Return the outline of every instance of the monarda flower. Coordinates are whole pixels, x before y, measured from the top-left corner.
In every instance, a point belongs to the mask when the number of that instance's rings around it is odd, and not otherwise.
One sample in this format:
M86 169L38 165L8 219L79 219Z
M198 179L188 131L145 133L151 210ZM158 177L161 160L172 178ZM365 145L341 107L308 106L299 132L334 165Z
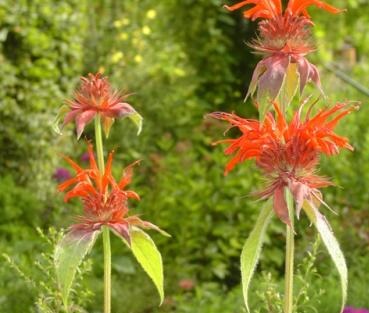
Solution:
M79 165L69 158L65 157L66 160L76 172L76 176L67 180L58 186L58 190L62 192L66 192L64 199L66 202L75 197L82 199L84 211L84 215L78 218L78 223L71 226L70 232L79 236L83 234L95 232L105 225L115 232L118 235L125 239L128 244L130 244L130 232L133 226L145 229L153 229L166 234L155 225L149 222L141 220L138 216L127 216L129 211L128 204L129 199L140 200L138 194L133 191L125 189L132 179L132 168L137 162L133 163L124 170L123 175L119 181L115 180L111 173L113 158L113 153L110 152L104 173L98 169L91 144L89 144L88 149L90 167L86 169L81 168Z
M143 220L138 215L129 215L128 201L132 199L139 200L138 193L126 189L132 178L132 168L137 162L133 163L124 170L121 178L117 182L112 174L113 153L109 154L106 166L103 170L98 168L94 155L92 145L88 144L89 168L83 168L69 158L65 158L75 172L75 176L65 181L58 186L58 190L65 193L64 201L68 202L71 198L80 198L82 201L84 214L76 218L76 223L72 225L56 246L54 257L57 278L65 307L68 308L68 298L78 266L93 247L99 235L110 242L109 235L110 230L123 241L152 280L157 288L162 302L164 298L162 257L154 242L145 230L150 229L158 231L164 235L170 236L154 224ZM104 251L110 256L110 248L104 244Z
M253 5L243 13L245 18L253 20L260 19L258 26L258 37L249 44L257 54L261 54L263 58L257 65L254 71L247 95L247 96L253 96L257 90L256 102L259 107L262 118L264 117L270 106L271 102L276 99L279 95L283 98L283 103L288 105L297 91L301 94L309 81L313 82L322 93L320 78L317 68L306 59L306 55L315 50L312 40L311 30L313 23L307 12L308 6L316 6L334 14L338 13L342 11L321 1L315 0L289 0L286 10L283 10L281 0L246 0L231 6L225 6L228 10L233 11L241 8L247 5ZM282 88L285 89L284 95L280 95ZM286 84L286 88L282 87Z
M257 165L262 171L267 181L266 188L257 194L263 199L272 198L275 213L284 223L289 224L289 215L284 190L288 187L296 203L296 212L298 217L305 200L312 206L316 207L321 203L325 204L319 189L331 185L330 181L316 174L320 155L324 154L330 156L339 153L341 148L353 150L347 139L336 134L334 129L339 121L354 109L353 105L343 104L337 104L331 108L320 110L315 116L311 117L311 110L302 118L303 104L294 115L292 119L288 124L278 105L274 102L275 116L269 112L264 121L249 119L244 119L234 114L218 112L212 113L209 117L227 121L233 127L237 127L242 133L238 139L228 139L217 142L229 144L224 154L234 156L227 165L225 170L226 174L238 164L250 160L255 160Z
M97 116L101 117L103 126L106 136L108 136L112 125L115 119L120 118L128 117L132 119L138 127L140 133L142 119L132 106L125 102L127 97L117 91L112 89L107 78L102 76L99 72L96 74L90 74L86 77L81 77L81 86L76 92L73 99L67 101L67 105L62 107L58 115L54 124L56 124L55 129L59 132L57 125L61 119L61 115L65 114L62 127L75 120L77 133L77 138L80 138L84 130L86 125L92 121Z

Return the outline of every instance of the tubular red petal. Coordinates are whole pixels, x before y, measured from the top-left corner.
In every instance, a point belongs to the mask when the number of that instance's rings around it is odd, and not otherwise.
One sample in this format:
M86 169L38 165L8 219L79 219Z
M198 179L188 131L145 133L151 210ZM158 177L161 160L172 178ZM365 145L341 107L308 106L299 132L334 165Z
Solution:
M252 3L255 4L255 1L245 0L247 1L242 1L236 4L231 6L225 5L224 6L227 10L232 11L234 11L240 9L240 8Z
M230 11L234 11L243 7L249 4L255 6L250 9L244 11L243 15L247 18L255 19L260 18L274 18L282 14L282 5L280 0L248 0L246 1L242 1L234 5L230 6L225 5L224 7Z
M121 189L128 185L131 181L133 173L133 167L139 164L140 162L140 160L137 160L128 166L124 169L122 177L118 184L119 188Z
M125 195L126 193L127 198L131 198L139 201L140 199L140 197L136 192L128 190L129 191L125 191Z
M113 151L109 153L107 164L106 163L104 174L102 175L101 184L101 192L104 193L106 192L109 182L112 182L114 186L115 185L116 185L115 181L112 176L111 169L112 171L112 165L114 153L114 151Z
M78 173L85 171L75 162L70 158L66 156L63 156L64 160L68 162L73 169Z
M306 10L306 8L313 5L324 10L330 12L328 13L336 14L342 12L346 10L339 9L322 1L316 0L290 0L288 4L287 11L291 12L292 14L297 15L303 14L308 17Z
M98 171L98 167L96 162L93 150L93 145L90 143L88 143L88 151L90 167L92 171Z
M78 182L80 178L76 177L65 181L62 183L58 185L58 191L62 192L68 188L70 186Z

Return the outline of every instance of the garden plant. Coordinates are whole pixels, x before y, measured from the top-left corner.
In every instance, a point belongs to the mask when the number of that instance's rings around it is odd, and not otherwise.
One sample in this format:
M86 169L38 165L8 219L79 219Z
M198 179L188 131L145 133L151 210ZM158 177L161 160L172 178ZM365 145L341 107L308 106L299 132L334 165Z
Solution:
M103 239L104 263L104 313L111 313L111 255L110 232L118 236L132 252L157 287L160 297L160 303L164 300L162 258L153 241L143 229L154 229L165 235L169 235L157 226L141 219L136 215L129 216L128 199L140 200L139 195L131 190L126 190L127 185L131 182L133 167L139 163L137 161L128 166L123 172L122 177L117 181L112 175L113 152L109 153L107 161L105 166L102 130L103 128L107 139L115 119L129 117L138 125L138 134L141 130L142 118L125 100L126 96L121 95L118 91L112 90L107 78L98 73L95 75L91 74L86 78L82 78L81 88L76 92L74 98L61 108L61 113L66 113L63 122L63 126L75 120L78 140L81 136L86 125L94 120L97 162L94 153L92 144L88 142L88 150L89 168L84 169L68 157L64 157L75 172L75 177L66 180L58 186L59 191L66 192L64 199L66 202L75 197L80 198L83 205L84 214L77 218L76 224L72 225L66 234L57 245L54 257L57 277L61 290L66 312L69 312L68 298L75 274L80 263L93 246L98 236L102 233ZM58 116L56 123L60 120Z
M369 96L369 9L368 0L132 0L128 1L112 0L0 0L0 141L1 145L0 160L0 312L9 313L282 313L368 313L369 246L369 109L366 104Z
M241 268L243 291L247 311L250 312L248 301L249 285L258 260L267 227L274 213L286 226L285 294L284 299L284 313L291 313L295 311L293 298L295 215L299 221L302 209L319 233L340 275L342 298L341 313L344 309L346 300L348 275L345 259L338 243L326 218L320 211L320 207L325 207L334 212L324 200L320 189L332 184L327 178L317 174L320 155L332 156L339 153L340 149L354 150L347 138L337 135L334 131L339 121L358 107L349 102L317 109L319 101L303 93L307 83L311 81L323 93L318 69L306 59L306 55L314 50L311 37L312 20L307 11L309 6L316 6L334 14L343 11L318 0L289 0L285 9L281 0L250 0L240 2L232 6L225 6L228 10L233 11L252 4L243 14L246 19L259 19L258 30L258 37L248 45L264 58L256 65L247 96L252 96L256 93L255 102L259 111L260 120L242 118L233 113L216 112L208 115L212 118L223 120L229 123L231 128L237 127L242 135L235 139L227 139L217 142L227 144L226 155L234 155L226 166L225 175L238 164L253 159L264 174L266 187L255 195L266 202L252 231L243 248L241 256ZM291 104L296 96L298 104L296 108Z

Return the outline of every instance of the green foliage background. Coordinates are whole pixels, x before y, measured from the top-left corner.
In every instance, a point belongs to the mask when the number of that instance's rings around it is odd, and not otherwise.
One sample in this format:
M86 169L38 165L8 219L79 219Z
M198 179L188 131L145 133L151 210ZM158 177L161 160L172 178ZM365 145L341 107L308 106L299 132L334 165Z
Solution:
M136 159L143 159L132 186L142 197L141 203L131 203L132 211L157 224L174 236L170 239L155 237L165 261L167 298L162 308L157 310L158 300L153 286L118 240L113 240L113 308L124 308L124 313L165 312L238 313L243 312L240 290L239 255L244 241L253 226L260 204L249 194L263 185L255 167L246 163L224 178L223 171L226 160L221 147L213 147L210 143L221 138L224 125L203 119L207 113L219 110L233 111L256 118L256 112L250 103L242 103L251 72L257 61L245 44L255 32L255 25L242 19L239 13L230 14L223 9L221 0L140 0L79 0L54 1L50 0L0 0L0 144L0 207L2 214L0 225L0 250L13 258L10 263L4 258L0 271L0 312L62 312L57 301L47 300L58 298L50 258L52 248L35 229L53 226L58 229L68 227L79 210L78 204L66 206L56 191L56 184L52 177L54 169L65 166L59 155L63 153L78 159L84 152L83 140L77 144L70 126L61 137L52 132L51 123L64 99L71 97L79 76L102 70L118 89L134 93L128 100L144 117L143 133L137 137L133 126L126 120L117 122L105 146L117 149L116 172ZM369 47L369 6L366 0L337 1L333 5L349 9L346 13L336 16L314 9L310 10L316 23L315 32L318 51L312 58L321 70L323 84L329 103L351 99L363 102L361 110L350 116L338 131L351 139L356 150L322 162L321 173L330 177L339 186L327 189L324 194L327 202L338 212L338 216L325 212L342 244L350 270L349 305L369 307L367 295L369 256L368 187L369 142L367 97L325 69L324 64L335 62L350 76L365 86L369 85L367 74ZM339 305L338 279L325 249L317 249L313 257L313 270L308 270L315 233L304 217L299 224L297 254L299 264L298 275L306 283L301 286L302 297L298 312L315 312L311 307L325 307L327 313L337 312ZM254 285L255 294L254 305L261 312L269 312L264 303L274 303L276 312L282 287L284 238L282 225L276 221L272 224ZM102 245L99 241L90 258L92 262L77 290L87 290L75 297L76 312L101 312L102 294ZM195 288L188 292L178 285L182 279L191 279ZM86 138L92 138L92 128L87 128Z

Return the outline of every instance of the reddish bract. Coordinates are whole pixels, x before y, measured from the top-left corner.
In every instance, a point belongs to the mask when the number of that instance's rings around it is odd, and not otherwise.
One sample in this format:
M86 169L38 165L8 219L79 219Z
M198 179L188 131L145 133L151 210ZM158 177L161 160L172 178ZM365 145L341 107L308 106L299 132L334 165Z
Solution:
M91 144L88 144L88 150L90 167L86 169L81 168L79 165L69 158L65 157L66 161L70 164L76 173L76 176L64 182L58 186L58 190L66 193L64 200L67 202L72 198L81 198L84 208L84 215L78 218L79 222L71 227L71 231L80 232L90 232L99 229L104 225L109 227L124 238L130 244L130 228L133 226L161 231L157 226L146 221L141 220L138 216L127 216L129 210L127 205L129 199L139 200L138 194L130 190L125 190L126 186L131 182L132 176L132 169L136 162L126 168L120 180L116 181L112 175L113 152L110 153L108 159L104 172L102 172L98 169Z
M229 144L224 154L234 155L225 168L225 175L238 164L251 159L255 160L257 165L263 172L268 182L267 188L257 194L262 198L273 197L275 212L282 221L289 223L287 206L283 191L285 187L289 188L295 199L297 207L297 213L299 214L304 200L314 202L323 202L322 197L318 189L331 184L327 179L316 174L320 154L333 155L339 153L340 148L353 149L346 138L337 135L334 130L338 122L353 110L353 106L345 104L337 104L331 108L320 110L314 117L310 117L310 109L304 118L302 118L302 105L288 124L278 105L274 102L275 116L269 112L263 122L251 119L244 119L234 114L219 112L211 113L210 117L227 121L233 127L237 127L243 135L236 139L228 139L217 142Z

